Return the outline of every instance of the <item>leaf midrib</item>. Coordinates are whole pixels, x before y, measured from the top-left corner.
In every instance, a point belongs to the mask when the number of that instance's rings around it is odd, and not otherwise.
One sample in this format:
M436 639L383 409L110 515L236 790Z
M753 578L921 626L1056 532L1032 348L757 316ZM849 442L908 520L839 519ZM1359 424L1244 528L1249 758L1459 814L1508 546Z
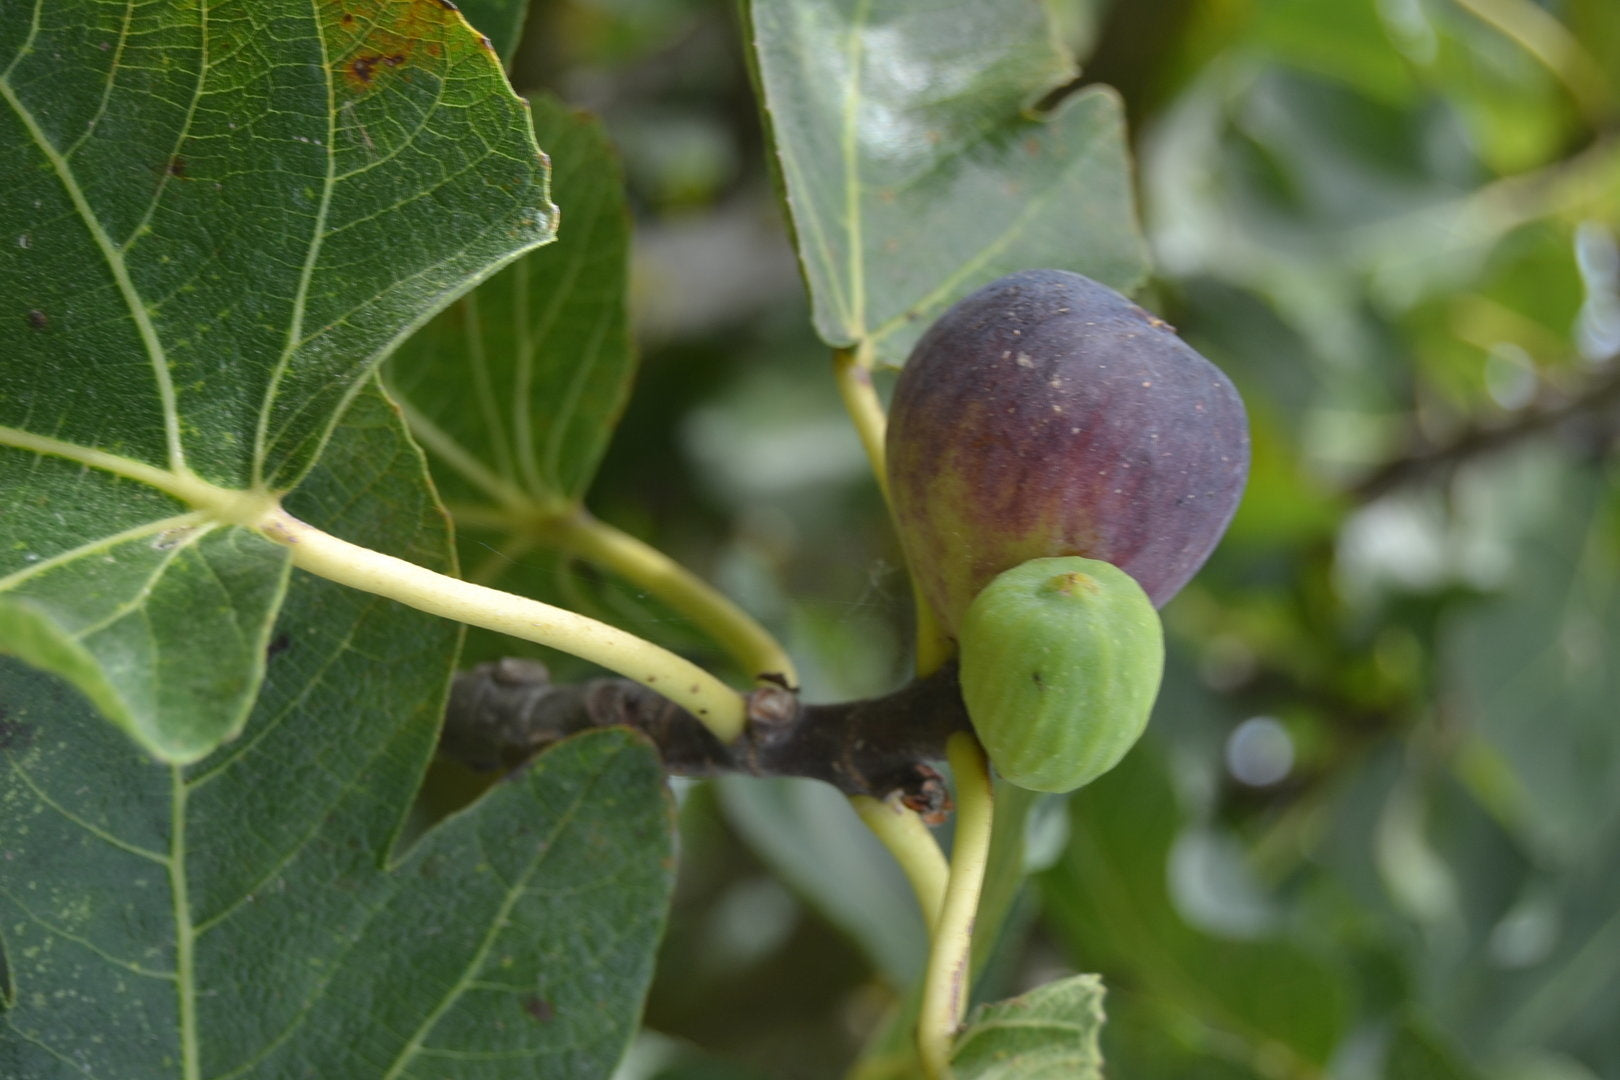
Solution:
M321 25L319 5L311 2L309 11L319 49L327 101L325 138L321 144L326 170L303 264L300 270L281 351L267 381L255 429L252 468L252 488L262 488L265 482L264 471L271 416L281 383L301 345L309 292L324 241L333 193L336 185L336 128L338 112L331 57Z
M192 923L186 862L186 808L187 792L182 769L170 765L172 830L168 867L175 932L175 966L182 1073L184 1080L201 1080L195 978L195 935Z
M960 284L968 279L1025 231L1031 221L1048 209L1051 203L1065 187L1073 174L1085 168L1089 162L1087 151L1103 134L1094 130L1071 156L1069 167L1053 174L1052 182L1039 192L1026 198L1023 207L1008 225L921 298L872 331L868 339L875 345L911 321L909 311L924 310L940 305L946 298L956 295ZM1060 117L1043 121L1043 134L1050 136L1052 125L1062 122Z
M531 880L554 852L557 840L572 823L608 770L609 760L598 765L588 782L580 785L566 811L558 815L555 825L535 851L517 882L506 882L506 895L497 911L490 920L488 930L465 966L461 978L443 994L440 1004L425 1017L382 1080L398 1080L402 1072L422 1048L421 1043L453 1005L476 979L495 942L507 928L508 916L528 887L519 883Z

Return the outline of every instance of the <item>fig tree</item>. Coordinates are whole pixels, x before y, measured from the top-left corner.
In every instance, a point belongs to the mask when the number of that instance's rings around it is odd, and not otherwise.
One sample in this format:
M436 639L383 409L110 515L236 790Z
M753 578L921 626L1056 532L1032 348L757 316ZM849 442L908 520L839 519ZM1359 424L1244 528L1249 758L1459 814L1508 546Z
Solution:
M1226 375L1178 338L1172 328L1105 285L1063 270L1033 270L1006 276L957 302L919 339L895 387L887 436L888 479L900 537L918 586L952 637L973 597L998 573L1037 557L1077 555L1112 563L1133 576L1157 608L1170 599L1203 564L1236 510L1247 475L1249 446L1244 405Z
M1144 731L1161 681L1164 653L1161 622L1145 592L1131 576L1109 563L1072 556L1031 560L998 575L971 601L960 626L960 687L970 720L991 761L1006 780L1035 791L1066 792L1082 786L1113 767Z

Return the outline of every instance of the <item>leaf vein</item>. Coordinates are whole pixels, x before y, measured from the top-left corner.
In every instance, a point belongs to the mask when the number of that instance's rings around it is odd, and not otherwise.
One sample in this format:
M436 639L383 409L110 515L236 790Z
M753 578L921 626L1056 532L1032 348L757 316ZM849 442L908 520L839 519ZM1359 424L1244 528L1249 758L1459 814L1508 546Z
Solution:
M100 251L120 295L124 299L150 362L162 410L169 469L177 474L185 472L185 459L181 441L178 407L166 352L123 256L93 210L69 163L49 140L33 114L16 95L8 80L0 80L0 95L16 114L31 139L51 166L96 248Z

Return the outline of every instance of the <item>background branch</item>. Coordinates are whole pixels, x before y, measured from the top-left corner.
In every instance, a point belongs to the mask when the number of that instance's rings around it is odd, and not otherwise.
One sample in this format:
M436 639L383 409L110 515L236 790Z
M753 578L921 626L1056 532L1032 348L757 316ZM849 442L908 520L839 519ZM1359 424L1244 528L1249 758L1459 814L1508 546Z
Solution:
M1444 443L1419 448L1378 467L1350 487L1351 497L1358 502L1369 502L1397 488L1422 479L1439 470L1453 468L1469 460L1510 446L1524 439L1576 425L1596 425L1604 437L1611 437L1620 424L1620 364L1609 364L1579 391L1526 409L1503 422L1472 426Z

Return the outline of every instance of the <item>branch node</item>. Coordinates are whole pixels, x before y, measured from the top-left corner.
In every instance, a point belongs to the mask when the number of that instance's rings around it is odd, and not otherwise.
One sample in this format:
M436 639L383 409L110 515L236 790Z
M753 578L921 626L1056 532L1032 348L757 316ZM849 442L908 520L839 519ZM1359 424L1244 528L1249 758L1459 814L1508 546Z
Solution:
M595 726L624 725L644 733L657 747L667 770L674 775L705 776L734 771L761 776L800 776L824 780L848 795L867 795L882 800L892 795L931 824L942 823L952 807L949 791L940 773L928 762L943 759L950 734L970 729L952 664L885 697L833 704L803 705L791 689L766 683L747 694L747 726L738 741L725 745L692 714L641 685L626 679L602 678L579 684L553 684L544 665L531 659L507 658L456 675L448 704L439 752L478 770L516 769L565 736Z

